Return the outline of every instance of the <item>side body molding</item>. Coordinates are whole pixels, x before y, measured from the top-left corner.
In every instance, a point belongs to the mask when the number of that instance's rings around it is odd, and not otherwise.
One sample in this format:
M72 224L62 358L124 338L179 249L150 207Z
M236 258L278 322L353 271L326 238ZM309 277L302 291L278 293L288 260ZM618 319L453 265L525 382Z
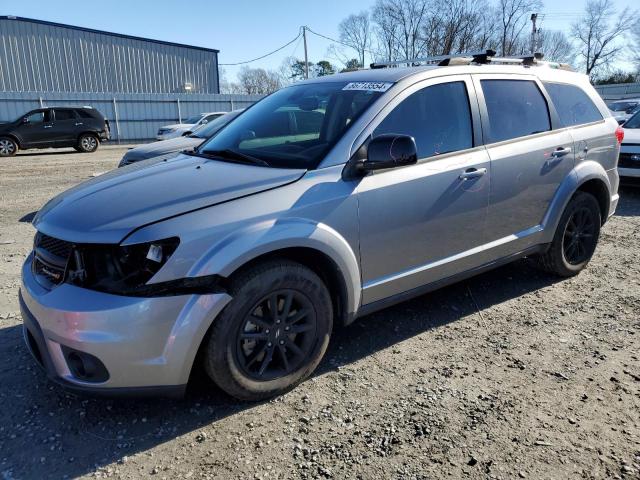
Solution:
M554 234L563 212L566 206L573 195L584 183L594 179L600 181L606 186L608 194L607 205L610 206L611 200L611 187L608 175L600 163L593 161L584 161L577 164L573 170L565 178L559 186L551 203L543 219L542 224L544 234L543 239L543 243L552 242ZM604 215L605 219L609 213L608 211Z
M336 230L325 224L299 218L285 218L253 225L237 230L213 245L189 271L188 276L195 277L216 274L226 277L245 264L262 255L286 248L310 248L323 253L335 263L344 282L348 318L353 318L359 307L361 294L361 280L358 259L349 244Z

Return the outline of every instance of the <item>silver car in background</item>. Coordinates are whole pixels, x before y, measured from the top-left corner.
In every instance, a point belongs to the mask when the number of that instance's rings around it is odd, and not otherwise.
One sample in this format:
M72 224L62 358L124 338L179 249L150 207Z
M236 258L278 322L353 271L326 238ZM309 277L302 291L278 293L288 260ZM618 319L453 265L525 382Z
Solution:
M536 255L542 268L564 278L580 273L593 255L602 226L615 210L618 200L617 162L622 132L586 76L571 72L554 63L492 58L485 56L436 59L441 65L400 68L378 68L316 78L293 84L263 99L198 148L160 162L143 162L96 177L52 199L36 214L34 248L23 265L20 299L26 343L52 379L72 389L98 393L183 394L197 358L218 387L241 400L261 400L287 391L311 375L325 354L334 324L348 324L369 313L523 257Z
M622 124L632 117L636 112L640 111L640 99L636 98L632 98L630 99L626 99L615 101L608 103L608 107L612 115L616 121L620 124Z
M638 112L623 124L624 138L621 146L618 167L621 183L631 185L640 186L640 112Z
M225 114L206 124L198 127L193 132L187 131L183 136L167 140L159 141L139 146L131 149L126 152L119 164L118 167L122 167L134 163L152 158L174 154L183 150L192 149L196 147L215 134L232 120L238 116L244 109L239 109Z
M186 131L191 131L216 119L225 114L227 112L211 112L207 113L203 113L187 118L181 123L164 126L158 129L156 139L161 141L182 136Z

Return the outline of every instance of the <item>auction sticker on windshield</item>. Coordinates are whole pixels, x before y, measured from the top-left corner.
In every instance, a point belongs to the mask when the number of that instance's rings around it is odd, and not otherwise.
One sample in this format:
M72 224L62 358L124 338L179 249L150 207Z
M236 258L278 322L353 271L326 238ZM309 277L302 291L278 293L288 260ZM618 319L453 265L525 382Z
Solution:
M388 90L393 84L389 82L349 82L342 90L372 91L379 92L384 92Z

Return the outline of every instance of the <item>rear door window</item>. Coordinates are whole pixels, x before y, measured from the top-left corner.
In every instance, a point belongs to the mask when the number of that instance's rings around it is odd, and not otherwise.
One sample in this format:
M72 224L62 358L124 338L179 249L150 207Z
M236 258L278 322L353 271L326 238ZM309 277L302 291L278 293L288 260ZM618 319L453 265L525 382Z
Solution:
M489 130L487 134L487 143L492 143L530 135L551 130L551 125L547 103L543 95L534 81L524 80L498 80L481 80L481 84L484 95L488 113Z
M578 86L567 84L544 82L544 85L555 106L563 126L571 126L585 124L602 120L602 115L587 94Z
M383 134L402 134L414 137L417 147L419 158L431 157L446 153L467 149L473 147L473 136L471 112L465 83L460 81L429 86L412 94L400 103L376 128L373 133L374 137Z
M55 117L56 121L75 120L76 116L73 110L69 109L56 109L54 110L55 114Z

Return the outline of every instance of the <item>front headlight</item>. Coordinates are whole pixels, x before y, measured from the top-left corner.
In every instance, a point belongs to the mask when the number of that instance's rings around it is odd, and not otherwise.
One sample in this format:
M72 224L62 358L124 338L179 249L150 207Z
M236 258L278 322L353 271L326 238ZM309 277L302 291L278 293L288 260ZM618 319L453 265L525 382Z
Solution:
M76 245L70 266L68 278L70 282L79 286L105 292L121 294L133 294L144 289L145 285L160 269L167 261L179 245L179 237L165 239L147 243L124 246L114 245Z

